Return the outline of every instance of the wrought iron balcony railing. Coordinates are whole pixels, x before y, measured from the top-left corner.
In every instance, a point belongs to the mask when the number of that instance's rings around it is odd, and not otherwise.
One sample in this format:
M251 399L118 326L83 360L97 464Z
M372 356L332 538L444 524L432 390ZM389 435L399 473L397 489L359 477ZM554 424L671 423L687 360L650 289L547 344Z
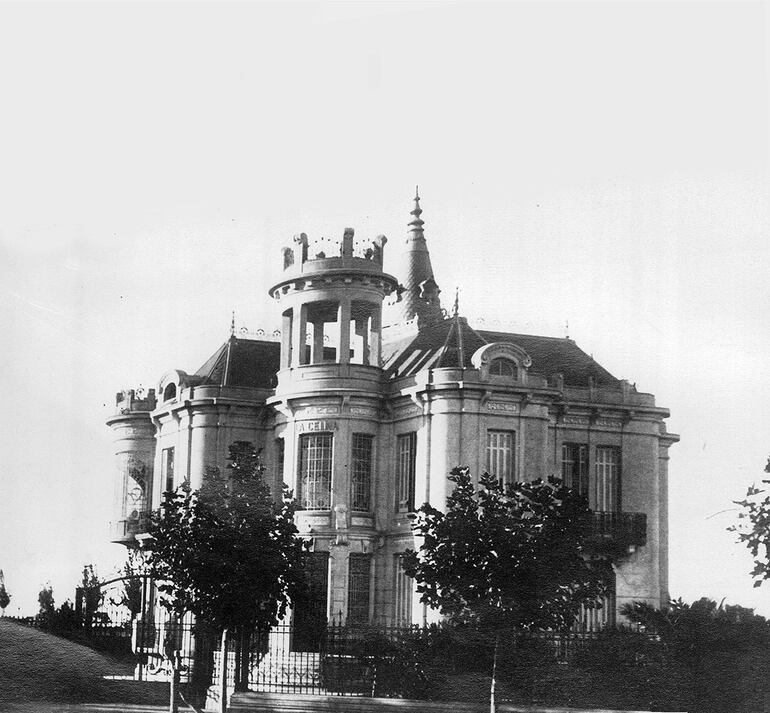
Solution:
M629 551L629 549L644 546L647 541L647 517L645 513L595 511L591 512L591 525L587 544L594 550L614 552L618 554Z
M111 523L111 541L114 543L128 543L134 541L136 535L147 531L149 524L149 513L141 513L135 517L116 520Z

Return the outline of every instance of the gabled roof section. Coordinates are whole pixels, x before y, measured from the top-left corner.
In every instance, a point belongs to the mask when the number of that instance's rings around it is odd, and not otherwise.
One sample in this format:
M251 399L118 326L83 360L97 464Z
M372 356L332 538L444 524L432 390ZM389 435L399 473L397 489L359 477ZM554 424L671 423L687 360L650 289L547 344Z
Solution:
M620 382L569 339L472 329L464 318L454 317L422 329L418 333L383 345L383 365L389 378L411 375L427 368L444 367L460 367L473 368L471 359L475 351L486 344L497 342L516 344L530 356L533 364L528 371L549 378L560 372L564 377L564 383L570 386L587 387L592 377L596 386L620 387Z
M197 370L195 375L202 378L202 383L226 386L269 389L275 387L275 375L280 365L280 344L276 342L246 339L242 339L232 336Z

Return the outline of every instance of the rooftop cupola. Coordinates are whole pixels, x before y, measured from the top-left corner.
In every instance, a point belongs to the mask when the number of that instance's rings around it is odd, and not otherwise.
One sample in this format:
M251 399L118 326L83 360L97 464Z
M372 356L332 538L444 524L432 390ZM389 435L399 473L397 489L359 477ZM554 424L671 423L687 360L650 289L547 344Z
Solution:
M393 304L391 316L393 323L417 319L418 328L442 319L443 315L439 298L440 290L435 280L424 232L419 192L416 191L412 213L413 219L409 222L407 235L403 245L403 249L397 259L396 275L404 289L400 301Z
M282 248L284 278L269 290L269 295L281 303L283 320L282 331L281 370L308 365L356 363L380 368L381 355L382 301L398 286L395 278L382 272L383 252L387 239L382 234L370 242L355 243L353 228L346 228L341 241L323 239L310 241L305 233L296 234L293 247Z

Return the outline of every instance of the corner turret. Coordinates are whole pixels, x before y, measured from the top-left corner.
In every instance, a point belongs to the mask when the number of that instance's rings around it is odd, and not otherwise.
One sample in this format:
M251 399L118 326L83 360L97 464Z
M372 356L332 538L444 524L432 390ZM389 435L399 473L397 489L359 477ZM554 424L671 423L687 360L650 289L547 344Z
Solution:
M151 503L150 498L152 490L153 466L156 445L155 436L156 429L149 414L156 408L156 397L154 388L146 391L140 388L121 391L116 394L116 413L108 419L107 423L113 430L118 473L113 508L113 520L111 524L111 541L131 547L136 545L136 535L146 530Z

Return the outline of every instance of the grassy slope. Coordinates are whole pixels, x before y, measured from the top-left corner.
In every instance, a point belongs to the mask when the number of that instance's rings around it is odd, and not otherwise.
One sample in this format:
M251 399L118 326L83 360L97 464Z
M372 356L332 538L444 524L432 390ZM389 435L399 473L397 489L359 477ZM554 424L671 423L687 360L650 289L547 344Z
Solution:
M49 634L0 619L0 707L3 703L41 701L64 702L114 702L129 703L156 702L159 693L157 686L138 686L132 682L104 680L104 675L126 675L131 673L130 668L88 648Z

